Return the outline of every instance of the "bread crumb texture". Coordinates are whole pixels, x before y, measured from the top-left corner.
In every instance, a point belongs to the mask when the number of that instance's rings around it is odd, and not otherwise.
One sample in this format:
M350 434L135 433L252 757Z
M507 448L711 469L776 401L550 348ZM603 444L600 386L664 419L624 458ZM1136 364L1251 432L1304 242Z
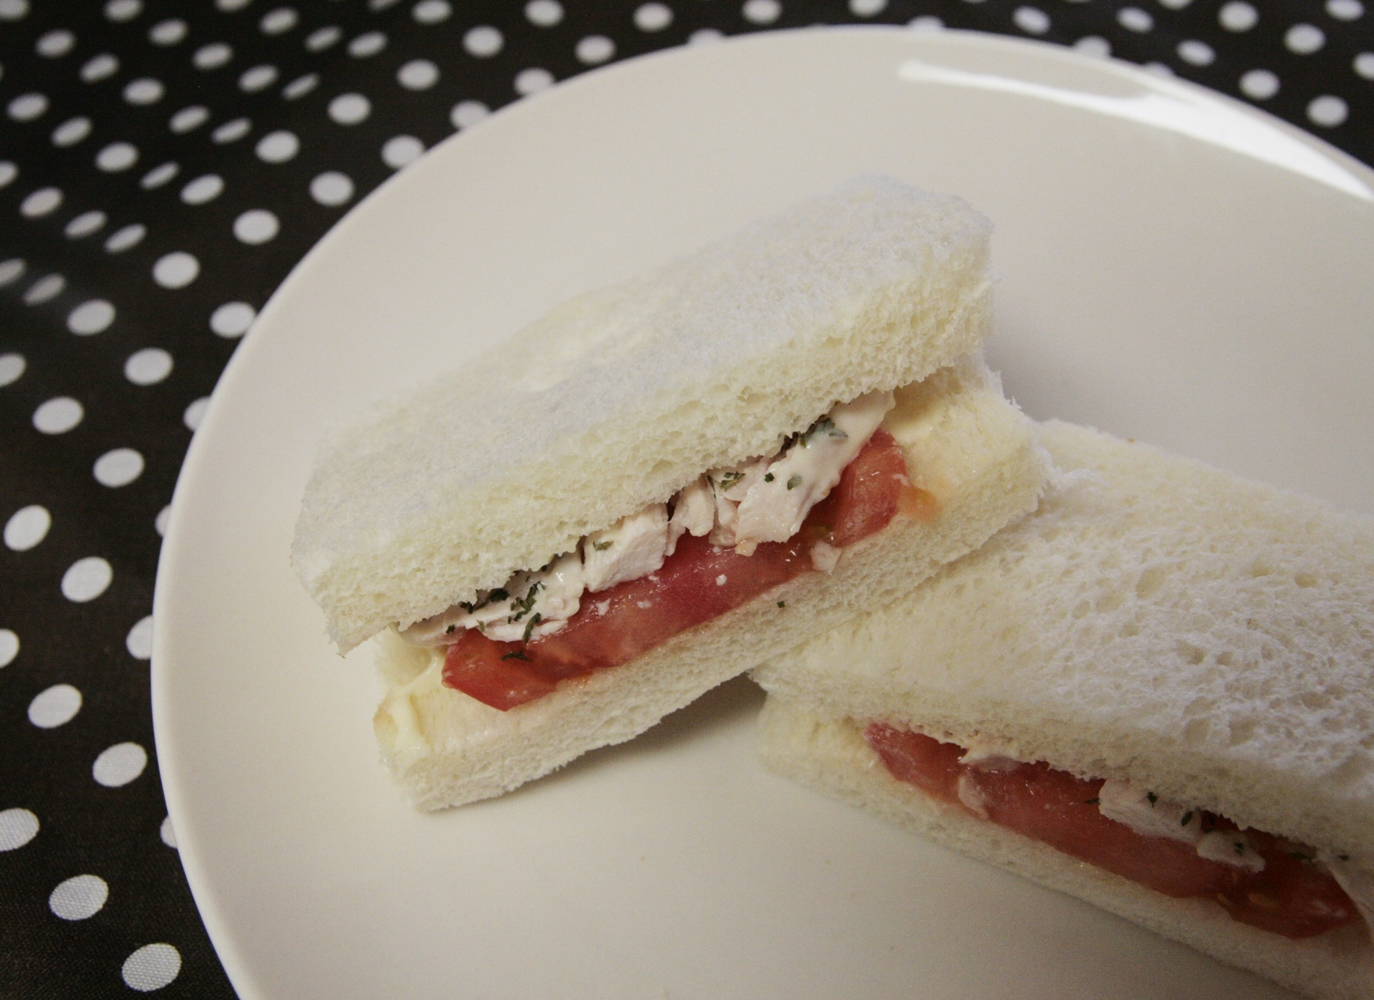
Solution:
M1257 972L1299 992L1326 1000L1366 1000L1374 995L1374 949L1361 922L1316 937L1295 941L1234 921L1212 900L1174 899L1112 873L1084 863L1045 844L988 823L958 807L941 803L891 776L852 721L821 718L771 693L759 718L759 753L772 771L972 857L1086 901L1235 966Z
M504 582L513 570L539 566L581 538L652 502L662 502L704 470L772 452L832 406L866 392L915 382L978 346L990 326L989 222L958 198L927 194L883 176L865 176L644 276L573 299L464 368L376 409L362 424L336 434L324 445L305 494L292 551L293 565L324 613L332 637L344 651L391 623L407 625Z
M760 683L826 718L886 719L964 745L977 736L1004 742L1023 760L1041 760L1084 777L1125 777L1174 800L1217 811L1239 823L1356 856L1374 866L1374 520L1088 429L1053 421L1042 426L1042 440L1061 471L1038 511L882 612L848 623L756 671Z

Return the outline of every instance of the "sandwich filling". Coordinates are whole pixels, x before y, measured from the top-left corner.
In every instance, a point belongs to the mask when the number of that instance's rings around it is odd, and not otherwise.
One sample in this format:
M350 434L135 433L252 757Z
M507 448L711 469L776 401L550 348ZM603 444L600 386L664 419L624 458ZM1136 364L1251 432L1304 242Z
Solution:
M1369 910L1369 879L1341 855L1330 855L1261 831L1239 829L1235 823L1213 813L1171 802L1126 782L1082 779L1041 762L1025 763L982 748L970 749L876 721L863 728L863 736L893 776L944 803L1048 845L1064 853L1172 897L1213 899L1234 920L1297 940L1343 927Z
M833 570L844 548L884 528L900 511L928 520L935 510L929 495L909 484L902 447L879 425L895 403L892 392L874 392L837 406L803 432L791 436L776 454L706 473L663 504L653 504L610 527L584 537L574 551L557 556L540 570L515 573L506 584L401 631L402 637L419 644L447 646L443 683L504 711L550 693L561 681L627 662L687 629L712 619L805 572Z

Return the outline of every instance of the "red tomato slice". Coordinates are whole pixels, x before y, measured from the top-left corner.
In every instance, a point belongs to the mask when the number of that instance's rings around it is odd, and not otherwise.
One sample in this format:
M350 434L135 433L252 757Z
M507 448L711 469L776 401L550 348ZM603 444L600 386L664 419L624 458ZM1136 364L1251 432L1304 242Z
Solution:
M1297 940L1349 923L1357 915L1354 904L1330 875L1303 859L1313 856L1260 831L1246 831L1247 839L1266 862L1263 872L1255 872L1199 857L1193 845L1165 838L1145 836L1101 814L1096 803L1102 780L1086 781L1038 762L1000 771L984 771L958 763L964 748L876 722L865 729L865 738L883 760L891 774L942 801L966 808L957 796L960 777L972 782L990 821L1175 898L1214 898L1235 920ZM1204 813L1204 829L1236 830L1234 823Z
M902 450L887 431L879 429L845 470L832 493L813 508L797 535L786 543L761 543L750 557L713 546L705 539L684 535L658 572L595 594L583 594L581 608L559 632L524 643L500 643L470 630L448 649L444 670L444 683L504 711L549 693L559 681L623 664L688 629L714 619L802 573L813 570L809 549L820 540L839 547L851 545L885 527L904 505L904 495L910 493Z

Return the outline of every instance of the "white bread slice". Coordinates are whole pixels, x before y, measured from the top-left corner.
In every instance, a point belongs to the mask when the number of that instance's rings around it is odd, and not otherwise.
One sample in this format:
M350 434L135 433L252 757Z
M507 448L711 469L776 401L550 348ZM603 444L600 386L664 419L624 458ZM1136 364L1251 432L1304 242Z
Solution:
M1367 1000L1374 995L1374 949L1363 926L1356 924L1297 942L1236 922L1211 901L1175 899L1071 857L1042 843L977 818L964 809L939 802L909 784L893 778L852 721L821 718L771 693L759 716L759 749L764 760L775 772L969 856L1083 900L1232 965L1261 974L1293 990L1324 1000Z
M927 194L886 177L866 175L642 277L573 299L468 366L374 412L362 426L345 430L324 446L305 493L292 550L293 566L325 614L328 631L343 652L394 622L403 626L441 611L575 546L579 537L670 496L707 469L774 452L787 435L805 428L838 401L915 382L979 346L991 323L991 285L987 270L991 224L958 198Z
M435 809L497 795L551 771L592 748L626 741L718 684L806 638L906 592L946 562L973 549L1008 522L1034 508L1044 483L1046 461L1033 442L1030 422L1003 398L999 380L972 356L897 394L898 402L883 424L903 446L912 483L933 495L939 513L927 523L900 514L885 530L847 549L832 573L807 573L710 622L687 631L629 663L566 682L548 696L502 713L441 684L442 653L411 646L389 631L378 637L380 666L390 685L373 723L385 759L400 784L420 808Z
M1092 430L1051 421L1040 436L1062 474L1035 513L952 565L902 600L808 642L753 672L770 694L761 752L777 770L847 798L959 848L1086 899L1225 960L1323 996L1374 996L1374 957L1363 929L1296 943L1231 922L1213 903L1181 903L1101 872L979 820L965 819L892 778L860 738L854 722L886 721L966 746L975 741L1085 777L1126 779L1171 800L1220 813L1240 824L1353 857L1364 870L1374 870L1374 521Z

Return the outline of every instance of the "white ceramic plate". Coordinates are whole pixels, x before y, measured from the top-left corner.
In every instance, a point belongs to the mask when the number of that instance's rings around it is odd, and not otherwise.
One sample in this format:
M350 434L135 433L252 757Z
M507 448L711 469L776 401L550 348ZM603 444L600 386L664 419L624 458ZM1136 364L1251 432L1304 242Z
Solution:
M1289 128L1208 92L1045 46L977 36L863 29L768 34L626 62L528 99L436 149L359 206L297 267L228 367L182 472L157 586L153 700L162 777L189 881L220 956L243 1000L367 997L1071 997L1280 996L1282 992L1071 900L955 856L766 774L751 753L757 691L737 680L628 746L599 752L509 797L435 816L413 813L379 767L369 722L380 689L364 656L338 660L286 560L297 506L320 431L382 393L458 363L570 294L620 278L867 169L963 195L994 218L1000 333L991 355L1029 413L1085 421L1366 511L1374 510L1374 201L1372 172Z

